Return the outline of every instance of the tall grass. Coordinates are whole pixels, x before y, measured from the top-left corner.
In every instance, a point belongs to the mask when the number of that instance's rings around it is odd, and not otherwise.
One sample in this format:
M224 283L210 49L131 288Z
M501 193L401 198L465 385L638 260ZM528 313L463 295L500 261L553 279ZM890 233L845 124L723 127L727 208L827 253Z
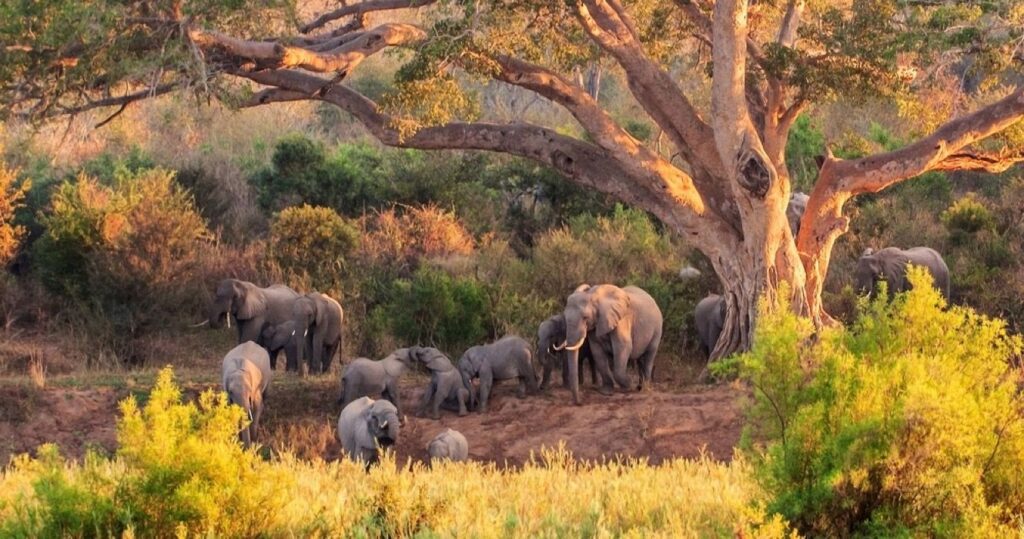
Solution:
M116 536L127 534L142 536L398 537L451 536L484 537L591 536L675 537L751 535L782 536L787 528L779 518L767 518L756 502L760 493L744 460L722 463L705 458L672 460L657 467L635 460L600 463L577 463L564 448L545 450L520 469L500 469L492 464L448 463L430 468L419 464L397 463L390 457L367 473L353 461L300 460L286 453L268 461L238 445L235 434L243 414L217 394L205 393L197 403L183 403L169 368L161 373L145 407L140 409L133 399L124 401L118 428L120 447L112 458L91 454L80 463L63 460L55 446L43 446L37 458L19 456L0 477L0 537Z

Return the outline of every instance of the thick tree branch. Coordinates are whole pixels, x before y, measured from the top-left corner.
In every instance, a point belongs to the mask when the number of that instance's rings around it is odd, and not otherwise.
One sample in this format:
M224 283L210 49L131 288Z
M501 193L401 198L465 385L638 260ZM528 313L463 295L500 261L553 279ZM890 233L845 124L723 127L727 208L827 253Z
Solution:
M643 176L655 171L663 177L675 177L670 183L687 186L674 189L679 192L694 193L692 179L669 162L636 140L617 124L583 88L573 84L560 75L546 68L505 55L494 58L499 67L497 78L506 82L529 90L565 107L578 121L598 145L619 161L623 167L630 169L633 176ZM703 201L689 201L689 205L703 213Z
M681 156L691 167L693 180L708 206L738 228L738 213L724 180L725 172L715 146L713 132L668 73L646 55L627 25L613 7L604 2L589 0L577 4L577 16L588 35L604 50L613 56L624 70L631 93L672 142Z
M355 4L347 5L323 14L300 28L300 32L304 34L322 27L331 22L350 15L358 16L377 11L388 11L406 8L417 8L435 3L437 0L367 0Z
M330 51L320 52L300 47L283 45L276 42L243 40L217 32L198 29L189 29L189 38L203 50L219 50L238 60L255 61L258 69L299 68L316 72L349 72L365 59L389 46L411 45L426 38L426 33L417 26L401 23L386 23L366 32Z
M967 152L963 151L951 154L934 166L931 170L936 171L964 171L994 173L1002 173L1019 163L1024 162L1024 156L1019 153L1011 154L999 154Z
M798 36L798 30L800 22L805 6L805 0L789 0L786 11L781 24L777 39L777 43L784 47L792 47L795 43Z
M678 176L663 176L664 170L652 170L642 176L635 176L633 171L598 146L535 125L523 124L454 123L420 128L411 135L404 136L395 128L396 120L379 111L374 103L350 88L312 75L286 70L270 70L258 72L241 72L240 75L273 88L257 95L254 102L292 101L302 98L326 101L334 104L351 114L385 145L424 149L470 149L495 151L525 157L550 165L571 179L652 211L667 223L687 233L695 244L720 250L724 236L726 245L734 235L723 221L706 214L700 205L700 196L691 186L678 181Z
M879 191L896 183L932 170L952 170L957 163L963 164L968 171L981 164L978 159L956 158L963 148L1003 130L1024 118L1024 85L1006 97L973 113L953 120L943 125L931 135L898 150L847 161L838 160L835 165L836 184L831 190L847 192L853 195Z

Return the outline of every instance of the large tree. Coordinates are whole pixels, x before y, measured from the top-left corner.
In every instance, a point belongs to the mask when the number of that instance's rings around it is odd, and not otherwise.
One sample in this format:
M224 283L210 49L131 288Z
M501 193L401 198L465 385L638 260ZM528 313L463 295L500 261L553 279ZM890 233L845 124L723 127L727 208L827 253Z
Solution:
M931 170L1003 171L1020 159L993 135L1005 133L1024 115L1024 87L1011 70L1019 59L1021 5L1017 2L914 0L382 0L344 1L302 21L303 6L241 0L90 1L10 2L0 7L0 92L9 112L38 119L100 107L120 107L156 94L185 90L237 101L239 79L254 89L238 103L247 106L312 99L337 105L386 145L411 148L488 150L525 157L552 166L571 180L649 211L707 256L721 280L727 307L725 328L714 357L750 346L758 296L776 293L782 281L790 282L792 309L828 324L821 296L833 246L849 225L843 206L856 195L876 192ZM793 238L784 214L792 189L786 162L787 137L798 116L812 104L836 99L913 101L915 91L951 73L963 82L956 112L930 133L898 150L848 159L823 154L798 237ZM583 136L571 136L544 124L480 122L472 90L482 81L512 85L555 103L573 116ZM623 78L634 101L670 144L654 146L634 138L595 96L594 66ZM392 91L375 103L347 83L365 59L388 49L404 51ZM965 83L988 89L989 101L971 94Z

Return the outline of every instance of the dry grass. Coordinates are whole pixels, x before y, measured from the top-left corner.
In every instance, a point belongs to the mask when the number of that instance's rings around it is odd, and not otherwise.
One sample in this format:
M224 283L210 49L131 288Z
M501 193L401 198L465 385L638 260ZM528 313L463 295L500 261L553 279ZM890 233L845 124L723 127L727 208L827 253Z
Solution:
M41 353L33 353L29 360L28 371L29 377L32 382L33 386L40 390L46 388L46 367L42 357Z

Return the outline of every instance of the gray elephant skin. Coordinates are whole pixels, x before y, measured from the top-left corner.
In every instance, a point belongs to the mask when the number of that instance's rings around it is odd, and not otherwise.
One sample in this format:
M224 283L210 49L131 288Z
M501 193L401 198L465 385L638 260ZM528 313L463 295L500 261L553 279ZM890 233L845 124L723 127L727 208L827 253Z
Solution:
M916 247L904 250L894 247L888 247L877 251L869 248L860 256L855 273L855 285L859 293L873 294L879 281L886 281L889 294L905 292L911 288L907 275L907 267L911 264L925 267L933 277L935 285L948 301L950 294L950 275L948 267L938 252L928 247Z
M534 393L538 390L537 376L531 362L532 353L530 344L519 336L506 336L490 344L474 346L468 349L459 360L458 367L464 384L474 396L473 400L480 412L486 412L490 394L495 381L514 379L519 380L518 394L520 398L524 397L527 391ZM476 378L480 379L479 400L475 396L477 392L473 390L472 382Z
M695 308L694 319L701 350L709 357L716 345L724 325L726 310L724 298L716 294L711 294L700 301Z
M259 287L250 282L233 279L224 279L218 283L215 294L215 298L209 310L207 322L211 328L219 328L225 321L230 328L233 319L236 323L239 344L251 341L267 348L263 338L266 329L280 324L292 319L292 304L301 296L290 287L279 284L264 288ZM276 368L276 353L271 353L270 358L272 368Z
M366 358L358 358L354 360L345 367L341 380L341 395L338 401L343 407L357 399L366 396L383 398L391 402L399 410L399 380L412 365L408 348L402 348L395 351L377 362Z
M655 359L662 335L663 316L654 299L646 291L634 286L620 287L608 284L592 286L581 285L568 297L564 312L567 329L565 349L569 354L569 380L574 404L580 404L578 380L579 350L590 336L589 346L602 379L601 393L611 394L616 383L624 391L632 386L627 370L629 360L636 360L639 372L639 390L650 384Z
M463 434L455 430L449 428L437 435L427 444L427 451L431 464L443 460L447 460L455 462L459 462L468 460L468 442Z
M295 335L305 340L305 346L298 348L298 363L302 362L305 349L311 350L308 356L309 372L315 374L328 372L334 356L343 348L343 310L338 302L324 293L312 292L294 301L292 318L295 328Z
M467 412L470 388L465 386L459 372L448 357L438 349L431 347L415 347L409 348L409 357L412 362L423 365L430 372L431 379L422 396L419 415L425 415L429 408L432 419L439 419L441 408L450 409L464 416Z
M538 336L537 357L543 369L542 381L540 385L541 389L546 389L550 382L551 374L555 364L560 364L562 376L563 387L569 388L568 375L568 355L563 348L566 341L566 331L564 313L559 313L542 322L538 330ZM579 355L580 360L579 383L584 384L584 367L589 366L593 385L598 385L598 375L593 357L590 350L586 343L580 348Z
M367 468L379 460L379 450L388 448L397 442L399 434L399 417L395 405L385 400L373 400L366 396L350 402L340 413L337 428L337 434L345 454L352 460L364 463Z
M806 194L801 192L793 192L787 206L786 215L794 239L798 234L802 217L805 212L810 197Z
M278 354L283 351L286 359L286 371L299 372L299 353L297 347L303 340L296 337L294 321L290 320L275 326L267 325L264 330L262 336L263 345L270 353L272 368L276 368L275 359ZM310 354L308 348L305 353Z
M240 432L240 437L247 447L256 439L264 404L264 399L272 377L269 354L264 348L250 340L235 347L226 354L222 363L222 386L227 393L229 402L244 408L250 420L249 425Z

